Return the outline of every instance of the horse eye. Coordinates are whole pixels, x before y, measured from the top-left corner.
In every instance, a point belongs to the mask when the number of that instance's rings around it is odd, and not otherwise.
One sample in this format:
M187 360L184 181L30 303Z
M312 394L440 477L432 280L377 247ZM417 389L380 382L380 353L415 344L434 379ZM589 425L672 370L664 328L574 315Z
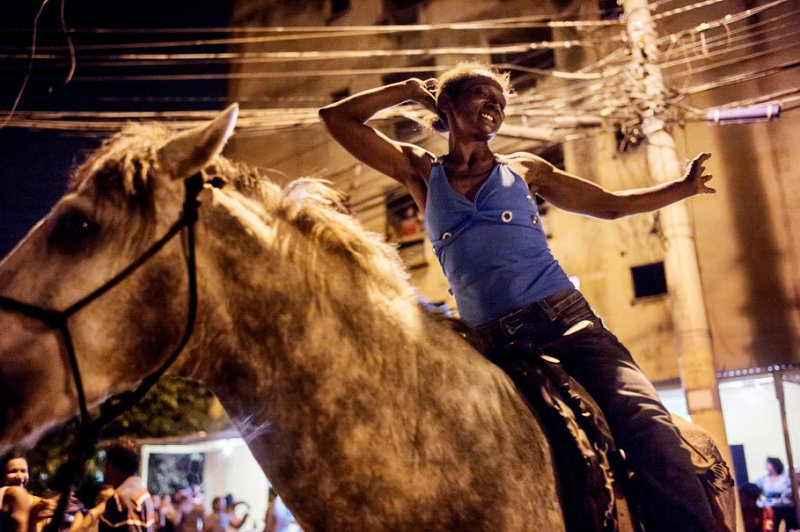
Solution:
M96 234L99 227L92 221L84 215L77 213L72 213L64 216L59 220L50 235L49 240L50 245L66 252L73 252L78 250L87 243L90 238Z

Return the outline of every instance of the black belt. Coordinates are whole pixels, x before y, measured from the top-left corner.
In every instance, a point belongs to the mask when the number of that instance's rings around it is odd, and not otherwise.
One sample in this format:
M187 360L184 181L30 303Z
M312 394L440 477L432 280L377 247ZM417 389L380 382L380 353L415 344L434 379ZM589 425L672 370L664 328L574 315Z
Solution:
M519 338L514 338L518 331L526 324L538 323L545 325L551 322L554 314L552 308L564 296L566 291L561 291L534 302L526 306L510 312L503 316L487 323L474 327L474 333L491 349L506 347L519 343ZM544 331L533 338L526 338L527 342L543 346L561 336L563 331ZM545 308L551 308L549 313Z
M481 325L475 328L475 333L487 344L490 349L501 347L514 343L514 336L524 324L546 316L537 301L527 306L507 314L490 322Z

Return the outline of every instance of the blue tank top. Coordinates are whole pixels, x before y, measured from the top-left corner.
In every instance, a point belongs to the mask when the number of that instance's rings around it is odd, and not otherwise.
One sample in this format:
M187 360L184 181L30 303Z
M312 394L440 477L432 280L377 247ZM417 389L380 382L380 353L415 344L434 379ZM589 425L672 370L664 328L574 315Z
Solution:
M425 227L455 297L460 317L471 326L480 325L560 291L575 288L550 251L535 202L525 181L500 160L471 202L450 186L442 163L438 159L430 170L425 217Z

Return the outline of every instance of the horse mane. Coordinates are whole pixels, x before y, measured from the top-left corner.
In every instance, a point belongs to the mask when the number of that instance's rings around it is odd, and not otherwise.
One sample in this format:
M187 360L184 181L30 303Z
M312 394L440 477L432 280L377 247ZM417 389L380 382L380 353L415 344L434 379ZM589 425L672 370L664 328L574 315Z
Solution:
M230 187L244 198L250 210L257 213L261 219L280 218L291 224L300 232L325 249L350 257L364 270L384 284L396 286L397 290L413 297L413 291L407 281L409 277L395 248L383 241L381 235L366 230L345 208L345 195L332 187L330 182L319 178L307 177L296 179L283 188L270 179L264 170L219 155L203 170L207 178L215 178L225 184L223 191L230 195ZM72 192L84 187L93 187L95 196L100 202L105 201L142 215L145 221L152 221L155 215L155 184L158 178L158 150L176 133L176 129L162 124L131 123L105 141L80 164L76 166L71 175L68 190Z

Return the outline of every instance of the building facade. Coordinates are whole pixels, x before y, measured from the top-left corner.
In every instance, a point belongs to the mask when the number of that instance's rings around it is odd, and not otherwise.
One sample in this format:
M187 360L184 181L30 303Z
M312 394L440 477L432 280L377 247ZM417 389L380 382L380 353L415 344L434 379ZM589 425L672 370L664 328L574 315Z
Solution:
M409 199L393 181L360 164L330 139L312 110L362 90L409 77L429 78L461 59L476 59L509 68L518 95L510 102L508 124L493 142L495 152L531 151L610 190L652 186L645 154L646 135L637 119L637 72L627 72L631 44L617 3L576 0L571 2L484 1L318 0L297 2L236 2L232 17L232 26L254 28L235 50L246 56L269 58L269 62L243 62L230 66L239 76L229 82L229 99L250 106L286 111L285 126L244 130L229 146L235 156L274 170L278 180L308 175L324 176L347 194L352 210L365 226L397 242L415 284L430 301L455 306L430 245L413 226L403 233L404 218L417 218ZM686 162L702 150L714 154L708 165L717 194L688 200L715 366L723 385L723 410L733 446L748 434L734 418L742 410L740 385L759 390L770 418L781 420L771 378L777 370L788 394L788 417L800 410L800 379L794 371L800 361L800 218L794 212L800 193L800 151L793 147L800 134L796 108L799 48L788 43L800 27L800 19L787 2L749 2L733 0L709 6L675 0L650 4L658 35L658 58L666 89L656 105ZM609 222L577 216L541 204L542 218L554 253L613 332L628 346L645 372L666 394L680 386L681 365L664 262L664 239L658 212ZM445 153L447 140L417 124L418 110L403 105L391 116L374 122L391 136L417 143L436 153ZM780 118L713 123L706 120L706 112L781 103ZM782 430L772 423L766 443L748 443L751 474L759 473L764 454L786 456ZM789 429L800 448L800 426L794 421ZM672 406L679 411L686 406L678 393ZM264 27L285 29L284 33L260 33Z

